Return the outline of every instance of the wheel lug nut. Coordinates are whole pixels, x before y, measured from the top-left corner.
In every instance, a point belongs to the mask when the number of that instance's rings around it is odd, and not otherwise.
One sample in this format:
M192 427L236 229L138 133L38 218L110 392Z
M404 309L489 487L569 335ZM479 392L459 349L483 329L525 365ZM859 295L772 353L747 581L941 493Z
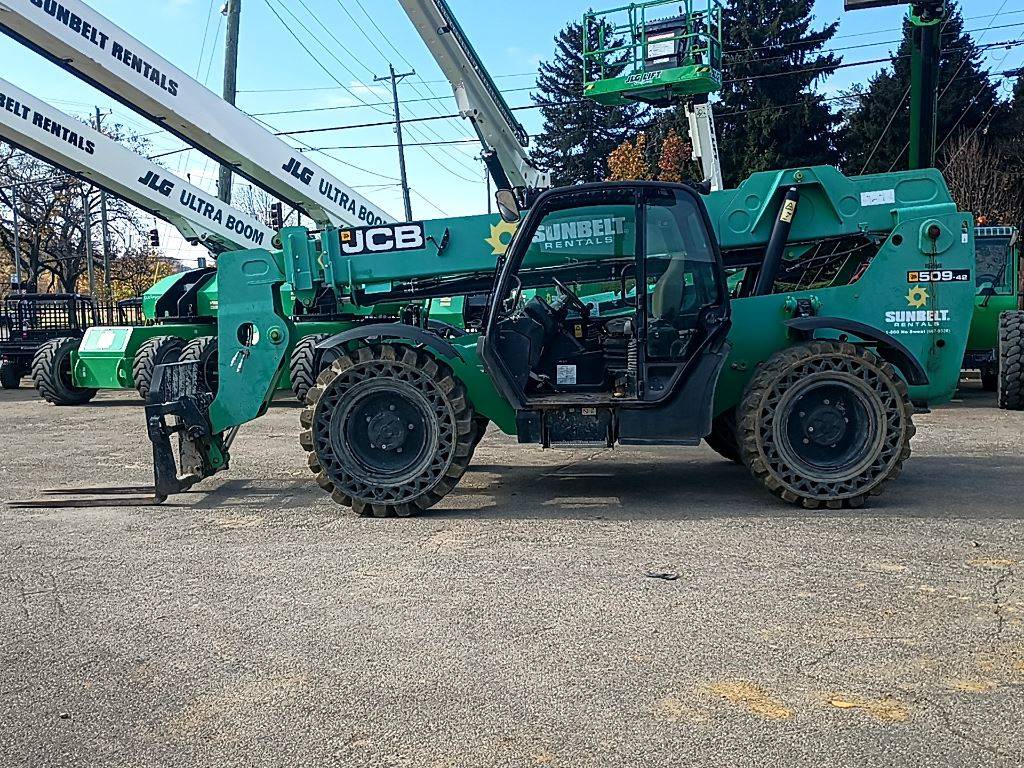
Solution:
M415 425L410 423L407 428L411 431L412 431L415 429Z
M369 423L371 422L371 417L367 416L369 417L366 417L366 422Z
M400 454L403 453L403 449L402 448L398 448L396 452Z
M389 411L393 411L392 412L396 410L396 406L394 405L390 405L389 407Z

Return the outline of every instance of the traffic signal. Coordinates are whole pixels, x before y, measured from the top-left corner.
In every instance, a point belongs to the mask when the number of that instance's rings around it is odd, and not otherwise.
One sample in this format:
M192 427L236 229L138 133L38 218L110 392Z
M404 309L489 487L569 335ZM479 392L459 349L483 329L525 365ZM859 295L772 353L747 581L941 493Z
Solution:
M279 230L284 227L284 222L283 205L280 201L271 205L270 209L271 227L274 229Z
M160 240L159 233L158 229L153 228L149 232L149 243L152 248L156 248L160 247Z

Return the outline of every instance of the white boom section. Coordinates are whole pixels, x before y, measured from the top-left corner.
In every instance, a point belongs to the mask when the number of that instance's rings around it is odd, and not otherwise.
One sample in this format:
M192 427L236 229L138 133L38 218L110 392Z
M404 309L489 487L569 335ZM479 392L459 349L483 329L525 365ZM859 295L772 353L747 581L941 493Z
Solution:
M141 114L293 206L298 207L321 225L359 226L393 222L392 217L136 39L80 0L0 0L0 27L4 32Z
M398 0L453 88L460 114L471 121L484 148L485 161L491 152L501 169L488 163L489 169L499 185L531 190L547 189L551 184L549 174L538 169L528 155L529 136L513 115L445 0ZM502 184L501 171L509 184Z
M8 82L0 78L0 138L109 192L174 225L188 241L205 244L213 252L260 248L271 249L275 232L256 219L221 202L216 197L176 177L157 165L90 127L39 100Z
M685 108L689 123L692 147L692 158L700 163L704 176L704 180L710 182L710 191L720 191L724 189L723 176L717 141L717 136L712 108L709 103L695 104L691 102L686 104Z

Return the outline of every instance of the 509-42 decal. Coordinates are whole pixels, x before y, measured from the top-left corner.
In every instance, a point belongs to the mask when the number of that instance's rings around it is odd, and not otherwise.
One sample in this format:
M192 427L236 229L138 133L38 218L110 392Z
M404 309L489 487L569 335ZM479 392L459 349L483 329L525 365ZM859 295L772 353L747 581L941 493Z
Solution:
M959 270L938 270L912 271L908 272L907 283L970 283L972 278L970 270L961 269Z

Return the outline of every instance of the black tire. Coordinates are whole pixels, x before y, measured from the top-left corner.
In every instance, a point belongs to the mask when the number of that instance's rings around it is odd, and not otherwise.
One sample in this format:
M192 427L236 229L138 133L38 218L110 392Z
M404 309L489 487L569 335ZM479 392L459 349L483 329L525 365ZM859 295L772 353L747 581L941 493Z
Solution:
M319 343L329 338L329 334L317 334L301 338L296 345L290 360L290 375L293 391L299 402L305 403L308 392L315 386L317 378L321 372L323 355L315 349Z
M7 390L11 390L20 389L21 381L25 372L22 365L12 360L0 361L0 388Z
M714 419L711 433L704 439L709 447L728 461L738 464L742 464L739 442L737 434L737 418L735 409L730 409Z
M216 337L210 336L196 338L187 343L184 347L179 358L179 362L198 362L200 369L200 382L210 394L217 396L219 381L218 354L218 342Z
M185 341L181 338L170 336L159 336L150 339L141 345L134 359L132 369L134 383L136 389L143 400L148 399L156 367L164 364L178 362L185 346Z
M981 369L980 374L983 391L988 392L996 392L998 388L999 375L996 366L989 366Z
M32 379L41 396L48 402L57 406L69 406L86 404L96 396L98 390L76 387L73 382L71 366L71 354L79 348L80 339L66 337L49 340L39 348L34 357L32 367Z
M351 507L358 515L379 517L412 516L432 507L452 490L469 467L476 433L475 414L462 385L447 366L425 353L408 347L379 344L361 347L333 362L320 376L315 387L310 390L301 419L300 445L308 452L308 463L320 486L340 505Z
M886 484L899 476L904 462L910 457L914 410L906 385L892 366L868 350L833 341L810 341L779 352L762 365L748 386L739 409L740 455L756 479L775 495L789 503L812 509L860 508L869 497L881 494Z
M999 407L1005 410L1019 411L1024 410L1024 311L1004 312L1000 318L999 341L999 365L997 386Z

